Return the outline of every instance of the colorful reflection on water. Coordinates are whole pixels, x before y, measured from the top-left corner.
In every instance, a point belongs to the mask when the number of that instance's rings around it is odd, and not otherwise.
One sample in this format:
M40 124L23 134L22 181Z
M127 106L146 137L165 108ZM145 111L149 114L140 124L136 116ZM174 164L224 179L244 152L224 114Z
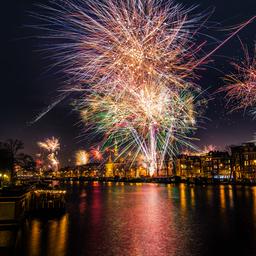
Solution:
M81 183L67 185L69 195L67 213L57 218L32 218L26 221L22 228L16 234L16 255L36 256L41 255L53 256L76 255L100 255L113 256L125 255L134 256L175 255L179 256L194 255L256 255L256 187L217 186L213 187L190 186L185 184L175 185L108 183ZM0 232L0 243L5 235Z

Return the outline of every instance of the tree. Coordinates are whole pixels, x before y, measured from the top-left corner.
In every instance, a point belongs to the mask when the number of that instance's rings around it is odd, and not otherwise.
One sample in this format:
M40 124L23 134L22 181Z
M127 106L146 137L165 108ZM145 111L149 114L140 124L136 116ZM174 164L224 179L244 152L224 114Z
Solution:
M21 155L20 153L17 160L19 164L22 168L23 169L29 171L35 171L36 165L36 164L32 156L25 154L21 153Z
M3 143L0 142L0 170L10 170L12 168L10 158L11 160L11 156L9 151L5 148L4 149Z
M5 142L1 142L0 145L0 167L4 169L6 169L10 171L10 178L12 183L13 183L15 174L14 170L15 164L17 164L19 163L21 158L22 158L22 153L21 155L20 150L24 149L24 145L22 141L15 139L16 140L10 139L9 139Z

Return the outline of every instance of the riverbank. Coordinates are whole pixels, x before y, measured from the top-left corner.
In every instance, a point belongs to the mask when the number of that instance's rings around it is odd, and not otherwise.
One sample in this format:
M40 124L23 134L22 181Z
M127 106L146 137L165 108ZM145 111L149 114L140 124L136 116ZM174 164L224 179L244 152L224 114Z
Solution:
M30 216L34 214L41 213L53 213L64 212L65 210L66 201L65 196L66 192L65 190L47 189L39 189L26 185L22 186L12 186L4 188L0 190L0 228L7 228L19 225L26 216Z
M172 184L182 184L207 185L237 185L252 186L256 186L256 180L244 179L237 180L229 179L206 178L201 177L197 178L184 178L177 176L173 176L171 177L153 177L131 178L109 177L79 177L59 178L47 179L44 181L51 181L55 180L62 181L86 181L91 182L95 181L104 182L115 182L136 183L149 183Z

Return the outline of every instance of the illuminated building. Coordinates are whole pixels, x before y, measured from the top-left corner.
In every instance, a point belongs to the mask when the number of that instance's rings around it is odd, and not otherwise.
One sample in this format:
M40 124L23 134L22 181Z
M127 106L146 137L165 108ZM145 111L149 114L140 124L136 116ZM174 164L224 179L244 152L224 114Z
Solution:
M256 147L254 143L245 143L240 146L235 146L231 147L231 153L218 151L214 151L199 153L184 153L177 156L175 160L169 159L168 158L164 160L162 165L157 164L157 169L155 177L164 177L179 176L183 179L192 178L202 178L223 180L236 179L256 179ZM109 153L108 159L105 163L101 162L90 163L72 168L64 168L60 173L59 177L68 178L91 177L106 177L111 178L115 177L122 178L131 178L148 177L149 173L144 161L139 155L135 160L132 153L128 156L124 158L122 157L114 158L114 150Z
M201 160L200 156L181 155L177 158L176 162L176 166L175 173L177 176L186 177L194 177L201 176Z
M176 160L176 165L175 172L177 176L186 177L202 177L211 178L226 179L230 177L231 173L231 163L229 154L226 152L212 151L206 154L198 155L180 155Z
M201 156L201 158L202 166L201 166L204 177L210 178L227 179L231 177L231 159L228 153L229 152L212 151L205 155L206 156Z
M108 161L105 165L105 170L106 168L105 175L107 177L113 177L114 175L114 164L112 160L111 156L109 156L109 160Z
M95 163L88 163L84 165L78 166L74 169L73 173L74 173L76 177L97 177L102 176L102 172L101 168L100 163L99 163L93 162Z
M240 146L232 146L231 148L232 164L232 168L233 176L236 178L241 179L245 178L250 179L255 179L256 175L256 145L253 143L244 143Z

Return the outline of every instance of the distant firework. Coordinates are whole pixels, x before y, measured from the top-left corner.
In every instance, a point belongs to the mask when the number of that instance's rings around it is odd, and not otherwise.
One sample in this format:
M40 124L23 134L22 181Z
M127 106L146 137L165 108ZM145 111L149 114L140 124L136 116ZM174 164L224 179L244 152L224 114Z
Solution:
M91 154L94 160L99 161L103 160L103 156L100 150L100 149L99 145L98 147L92 147L90 151Z
M50 138L49 138L44 141L39 141L38 144L39 147L44 149L48 151L49 152L55 152L60 149L60 144L58 139L54 137Z
M53 169L58 169L59 161L57 158L57 156L53 153L52 153L48 155L48 160L50 161L51 167L55 168Z
M216 151L219 149L214 145L207 145L202 148L204 149L199 149L196 151L192 151L186 150L181 153L185 155L197 156L201 156L209 153L210 152Z
M58 153L58 150L60 150L60 146L59 139L52 137L53 138L49 138L44 141L40 141L37 143L39 147L46 151L47 151L47 159L49 162L51 167L55 170L57 170L59 166L59 161L57 157Z
M85 164L89 163L89 153L87 153L87 152L83 150L80 150L76 152L76 165L78 166L83 165L87 165Z
M232 111L243 109L248 110L255 116L256 114L256 56L250 56L248 49L244 48L245 58L244 60L238 63L232 63L232 64L236 70L236 72L230 75L226 76L225 80L227 85L220 90L226 92L226 97L228 101L228 105Z
M196 43L197 33L205 22L200 15L190 15L192 9L186 9L172 1L142 0L128 0L116 1L112 0L62 1L52 1L52 6L42 6L46 13L36 15L44 23L39 27L47 33L47 38L54 40L52 46L47 45L47 50L52 51L57 65L65 71L71 85L64 90L68 93L73 92L80 92L83 96L76 102L76 106L81 112L82 119L85 123L87 130L105 136L102 144L108 146L118 144L121 156L131 151L143 154L150 175L155 174L158 163L161 167L166 154L173 155L178 152L180 145L187 147L194 147L191 143L193 133L197 127L197 120L205 106L206 101L201 97L201 88L196 82L195 69L200 65L205 63L209 56L253 19L238 27L235 33L231 35L206 56L198 58L203 44Z

